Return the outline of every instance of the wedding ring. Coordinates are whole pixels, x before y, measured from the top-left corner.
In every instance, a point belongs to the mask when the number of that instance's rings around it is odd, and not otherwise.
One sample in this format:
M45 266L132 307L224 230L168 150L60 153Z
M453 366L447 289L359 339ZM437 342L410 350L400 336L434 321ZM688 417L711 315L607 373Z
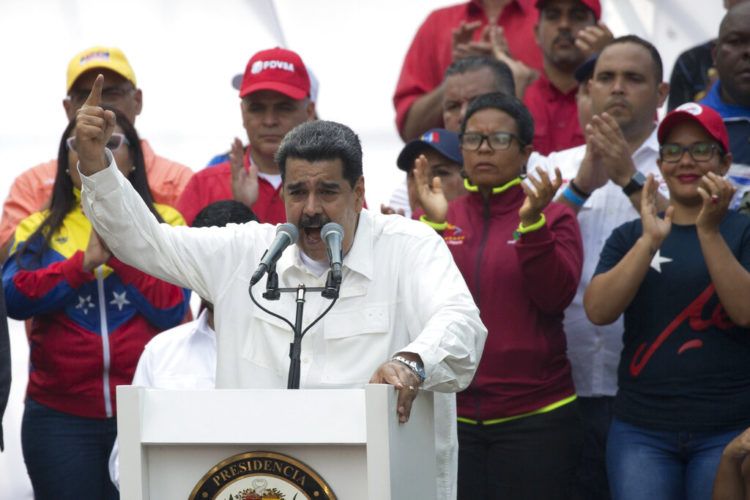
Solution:
M711 195L711 203L713 204L717 204L719 200L719 199L718 195Z

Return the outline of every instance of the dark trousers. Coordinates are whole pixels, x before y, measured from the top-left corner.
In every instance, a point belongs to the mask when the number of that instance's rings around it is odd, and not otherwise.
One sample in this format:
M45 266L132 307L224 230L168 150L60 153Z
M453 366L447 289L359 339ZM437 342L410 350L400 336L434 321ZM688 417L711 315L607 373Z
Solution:
M34 491L36 500L119 500L119 494L109 478L108 461L117 432L115 418L105 419L92 419L75 416L53 410L27 398L22 423L22 445L24 458Z
M575 401L550 412L522 418L498 424L483 426L458 422L459 451L458 480L458 500L496 499L519 500L566 500L570 498L574 475L581 451L582 431L577 402Z
M609 500L610 494L606 466L606 442L613 416L614 397L603 397L579 397L578 401L584 432L583 446L580 462L576 474L573 498L577 500Z

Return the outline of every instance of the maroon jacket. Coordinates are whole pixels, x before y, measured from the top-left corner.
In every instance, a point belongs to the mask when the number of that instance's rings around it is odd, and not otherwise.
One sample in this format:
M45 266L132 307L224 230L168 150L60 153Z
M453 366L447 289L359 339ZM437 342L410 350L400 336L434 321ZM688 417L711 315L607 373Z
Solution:
M458 394L458 416L475 420L492 420L531 412L575 394L570 365L566 355L566 340L563 328L563 312L574 297L580 279L583 255L580 231L575 214L566 206L552 202L544 211L547 221L542 228L514 239L514 233L519 223L518 211L525 198L522 188L516 185L503 193L494 195L486 202L478 192L451 200L447 219L450 225L442 234L480 309L481 318L488 329L488 335L479 367L470 387Z

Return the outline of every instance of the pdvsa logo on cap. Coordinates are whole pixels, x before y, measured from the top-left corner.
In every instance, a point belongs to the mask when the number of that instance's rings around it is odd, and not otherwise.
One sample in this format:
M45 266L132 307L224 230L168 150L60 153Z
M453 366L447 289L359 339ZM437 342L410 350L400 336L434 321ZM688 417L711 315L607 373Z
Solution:
M686 103L679 106L675 111L682 111L687 112L695 116L700 115L703 111L702 107L696 103L690 102L691 103Z
M251 68L251 74L257 74L267 69L279 69L293 73L295 71L294 64L286 61L275 60L263 61L259 60L254 62Z

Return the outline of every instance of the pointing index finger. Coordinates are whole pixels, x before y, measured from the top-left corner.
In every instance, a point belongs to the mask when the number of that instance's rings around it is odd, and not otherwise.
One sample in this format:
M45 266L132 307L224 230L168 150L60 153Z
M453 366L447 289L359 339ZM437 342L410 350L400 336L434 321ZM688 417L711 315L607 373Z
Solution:
M90 93L85 102L84 105L89 106L100 106L102 94L103 84L104 78L102 74L98 74L96 78Z

